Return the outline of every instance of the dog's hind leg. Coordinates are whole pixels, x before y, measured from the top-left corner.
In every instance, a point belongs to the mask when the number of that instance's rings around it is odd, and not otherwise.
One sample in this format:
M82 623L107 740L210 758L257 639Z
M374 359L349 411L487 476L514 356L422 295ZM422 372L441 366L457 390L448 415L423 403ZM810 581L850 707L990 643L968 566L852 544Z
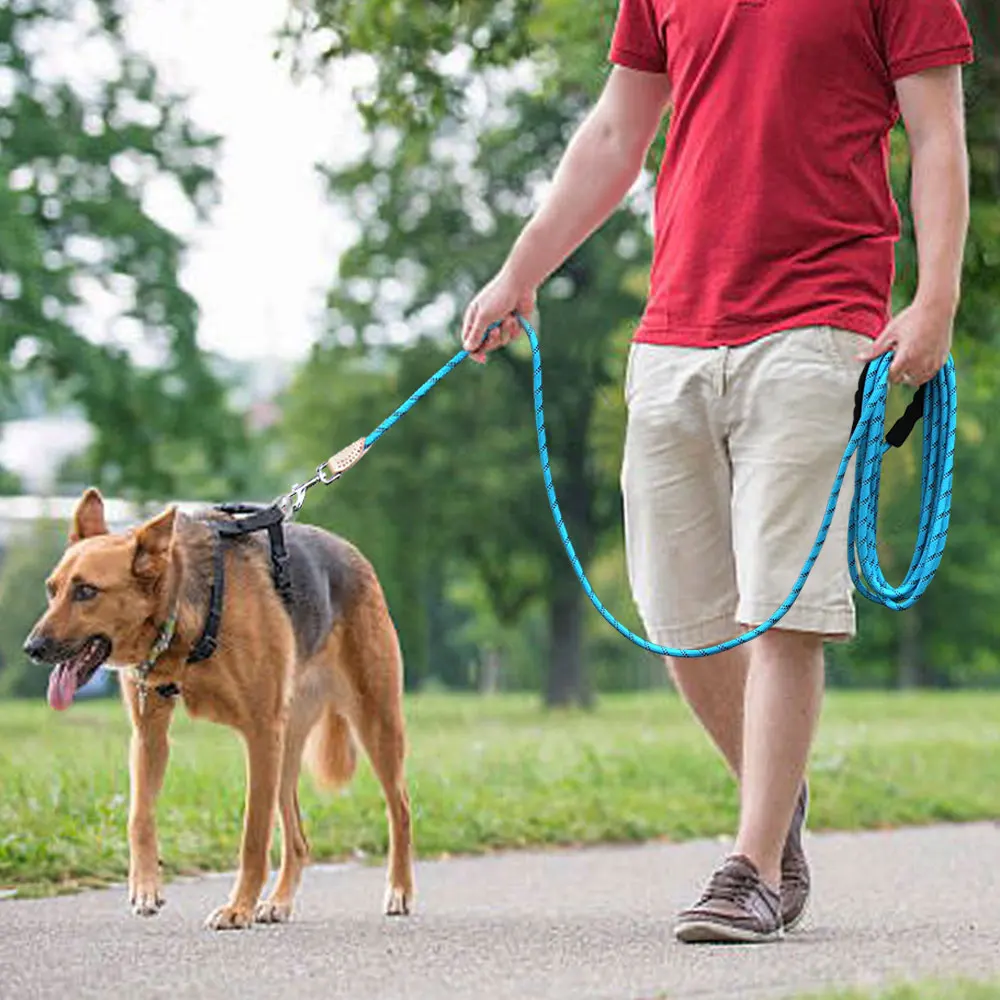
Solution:
M275 816L275 809L282 756L283 728L280 724L257 721L244 729L247 758L247 789L239 874L229 902L211 913L205 922L208 928L218 930L247 928L252 924L257 903L268 873L268 856Z
M343 678L351 694L344 702L344 711L367 754L384 793L389 827L389 848L385 910L388 915L404 915L410 912L414 894L410 803L404 772L406 744L402 699L403 693L402 662L398 639L377 580L371 570L362 592L349 614L335 667L337 674Z
M303 831L297 793L302 755L306 741L320 714L322 702L306 693L295 698L289 707L285 735L279 784L278 800L282 839L282 857L281 868L274 888L269 897L257 905L254 920L260 923L281 923L290 919L296 894L300 885L303 869L308 862L309 846Z
M389 824L389 844L385 909L387 916L407 915L410 911L414 894L410 806L404 773L405 741L402 712L397 697L396 704L378 706L373 713L359 720L358 734L384 792Z
M138 692L135 682L127 677L122 677L123 698L130 711L133 726L130 747L130 802L128 823L129 857L129 897L133 913L140 916L151 916L158 913L164 902L161 892L159 855L155 819L155 804L163 783L169 755L168 732L173 712L173 702L157 696L150 698L144 712L139 711Z

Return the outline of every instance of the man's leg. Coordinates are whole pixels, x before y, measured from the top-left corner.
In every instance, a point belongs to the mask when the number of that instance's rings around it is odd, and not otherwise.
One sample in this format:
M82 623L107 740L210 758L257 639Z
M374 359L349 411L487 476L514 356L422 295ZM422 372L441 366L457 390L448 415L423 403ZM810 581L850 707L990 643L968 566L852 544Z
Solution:
M742 770L744 731L744 703L751 643L705 658L666 658L667 666L676 687L721 753L734 777L739 779Z
M784 845L800 791L822 701L824 674L822 639L817 635L772 629L751 642L751 663L746 690L740 823L734 852L750 859L770 888L779 889Z
M780 625L749 644L750 661L745 691L741 778L741 822L734 853L714 875L700 901L680 916L675 932L684 941L765 941L780 937L785 922L795 922L808 894L808 870L797 839L805 807L802 781L821 702L823 679L822 636L853 633L854 621L845 556L847 499L843 498L821 554L801 594ZM859 345L853 336L822 328L780 334L730 353L734 364L727 374L732 417L728 438L733 472L732 521L740 599L737 620L754 624L766 620L787 596L815 538L835 471L849 434L853 395L860 367L851 360ZM789 846L799 875L797 913L790 916L784 895Z
M771 640L761 636L757 641L705 659L665 658L674 683L721 753L734 776L740 782L747 742L754 741L754 736L745 736L744 718L746 714L747 676L750 663L769 658L765 650ZM807 787L804 781L800 784L791 822L787 827L780 859L780 890L782 921L786 930L794 929L802 920L811 890L811 874L802 844L808 801ZM758 710L753 706L749 713L758 718ZM765 725L763 732L766 737L770 731Z
M628 418L622 473L626 552L631 589L650 640L656 644L683 648L711 646L733 635L737 598L730 515L731 477L720 420L724 353L711 350L639 344L632 346L626 383ZM683 674L690 677L696 707L705 702L715 730L721 734L741 725L723 697L713 700L713 664L700 660L684 662Z
M737 418L730 439L734 486L733 497L734 539L740 595L739 620L753 624L767 619L787 596L814 542L850 431L853 399L862 365L854 359L864 338L826 327L788 331L733 353L732 390ZM768 885L778 885L783 842L794 811L821 708L824 680L823 639L853 634L854 614L846 555L850 476L846 477L827 539L799 597L779 624L750 643L750 664L745 703L741 816L735 851L751 859Z

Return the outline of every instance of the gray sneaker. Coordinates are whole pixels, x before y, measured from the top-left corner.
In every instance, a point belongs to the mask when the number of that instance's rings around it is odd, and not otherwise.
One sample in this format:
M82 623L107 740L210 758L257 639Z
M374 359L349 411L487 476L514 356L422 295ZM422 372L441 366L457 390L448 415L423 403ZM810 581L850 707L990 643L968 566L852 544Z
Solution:
M679 915L674 930L677 940L688 943L757 943L779 940L783 933L780 896L763 882L755 865L745 856L733 855L713 874L705 891L697 903Z
M799 797L785 844L781 861L781 908L783 925L786 931L794 930L803 919L811 887L810 869L802 845L802 833L805 825L809 799L808 785L804 783Z

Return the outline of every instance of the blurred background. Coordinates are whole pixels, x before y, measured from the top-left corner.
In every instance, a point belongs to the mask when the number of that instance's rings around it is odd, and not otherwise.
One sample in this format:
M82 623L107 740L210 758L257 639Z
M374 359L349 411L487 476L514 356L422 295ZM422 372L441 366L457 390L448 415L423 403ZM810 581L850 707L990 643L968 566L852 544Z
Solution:
M464 0L463 4L370 0L139 3L134 0L7 0L0 19L0 697L41 698L48 676L25 662L19 647L44 603L43 578L61 550L73 496L94 483L112 500L113 519L122 525L168 501L271 500L330 454L369 431L458 348L457 325L467 299L495 270L540 195L568 138L602 85L616 0ZM590 607L565 557L545 499L532 422L530 357L520 342L483 366L462 366L381 441L371 457L334 486L311 492L300 516L351 538L375 562L401 635L410 690L532 691L547 705L590 705L601 693L666 685L661 662L621 639ZM935 582L917 607L902 615L861 603L858 641L830 652L830 684L853 688L1000 688L1000 456L997 349L1000 344L1000 15L993 0L965 0L979 59L966 73L973 211L955 353L959 374L959 434L949 546ZM642 308L650 248L650 190L662 139L627 204L567 263L540 295L546 410L553 471L569 532L600 597L627 625L639 628L625 580L618 473L624 426L622 384L628 341ZM882 561L889 579L901 579L912 555L920 470L918 442L886 460L882 496ZM907 205L908 151L902 131L893 136L893 180L904 214L896 294L904 304L915 286L915 254ZM89 693L107 693L107 677L99 674Z

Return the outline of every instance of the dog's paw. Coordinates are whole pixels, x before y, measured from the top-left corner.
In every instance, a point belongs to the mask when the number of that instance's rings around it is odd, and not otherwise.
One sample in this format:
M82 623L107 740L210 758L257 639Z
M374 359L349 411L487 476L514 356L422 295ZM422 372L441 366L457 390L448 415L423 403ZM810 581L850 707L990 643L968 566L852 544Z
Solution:
M130 894L130 904L133 915L143 917L156 916L165 904L165 900L157 888L149 889L135 889Z
M252 909L228 905L215 909L206 919L204 925L207 930L240 930L252 927L254 914Z
M264 900L257 905L254 915L254 922L262 924L277 924L290 922L292 915L292 904L271 900Z
M386 891L385 904L385 914L388 916L404 916L409 915L411 907L411 892L397 887L389 886Z

